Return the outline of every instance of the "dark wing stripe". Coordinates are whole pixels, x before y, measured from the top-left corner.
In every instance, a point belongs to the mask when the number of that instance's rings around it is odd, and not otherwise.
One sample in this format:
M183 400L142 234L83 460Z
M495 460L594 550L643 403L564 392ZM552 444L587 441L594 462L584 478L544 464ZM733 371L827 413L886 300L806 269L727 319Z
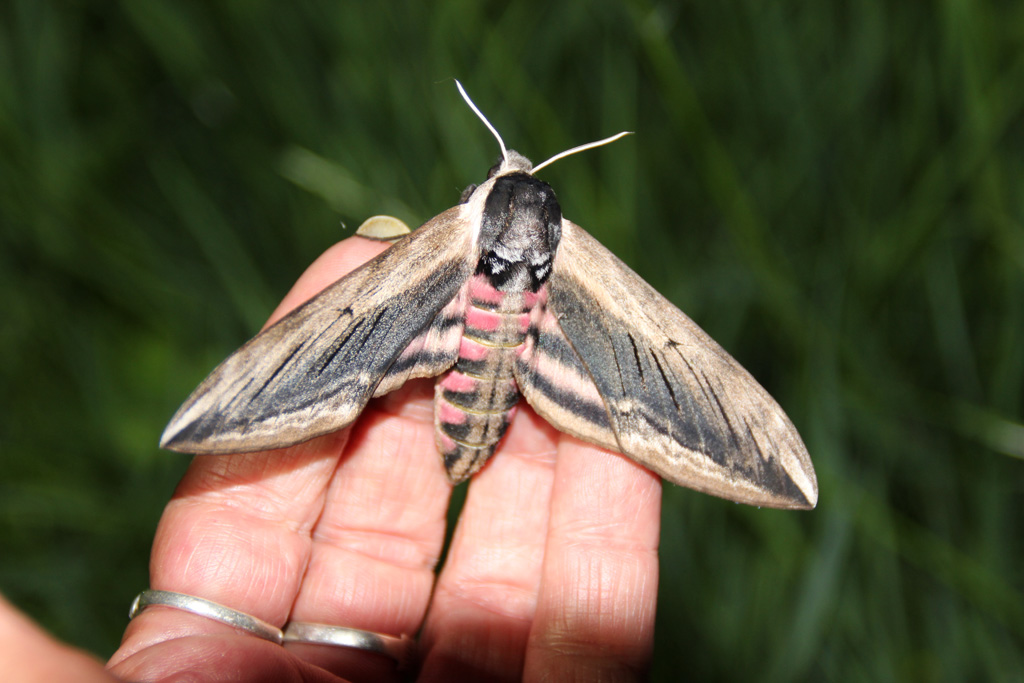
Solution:
M458 317L456 300L476 264L472 251L472 223L465 206L456 207L442 214L334 284L250 341L215 369L172 418L162 438L162 446L192 453L225 453L281 448L349 425L381 384L394 379L388 370L423 333L434 342L425 355L413 361L403 359L403 374L415 374L444 357L444 349L432 331L439 312L447 318Z
M762 449L758 439L754 433L749 421L744 417L744 424L748 437L755 447L760 458L760 462L767 462L769 459Z
M253 398L258 397L274 380L287 364L291 362L293 359L306 344L303 343L296 346L289 355L284 358L277 366L273 373L269 375L265 381L261 383L260 387L252 394ZM244 395L247 388L253 380L249 380L239 395Z
M596 426L606 429L610 428L607 410L603 403L597 403L581 399L578 393L560 388L543 376L536 373L530 373L525 367L518 376L525 377L532 390L540 392L572 414L587 421Z
M640 359L640 354L635 340L632 334L627 334L632 350L634 362L637 368L639 376L638 378L641 383L646 383L644 377L643 368Z
M658 359L657 354L651 349L647 349L651 357L654 361L665 388L666 388L672 401L674 407L677 412L681 412L682 409L676 396L676 394L672 387L672 383L669 379L662 364Z
M727 430L723 430L732 442L734 447L738 449L742 447L735 429L731 421L728 413L717 393L714 388L714 386L709 383L708 387ZM715 456L714 452L708 455Z
M344 336L340 337L327 349L327 353L321 358L317 370L317 374L321 374L326 370L341 351L344 350L355 334L359 332L366 326L370 329L374 328L379 320L381 314L378 310L372 321L361 320L357 322L349 328ZM357 352L361 349L361 345L356 349L348 349L349 352Z

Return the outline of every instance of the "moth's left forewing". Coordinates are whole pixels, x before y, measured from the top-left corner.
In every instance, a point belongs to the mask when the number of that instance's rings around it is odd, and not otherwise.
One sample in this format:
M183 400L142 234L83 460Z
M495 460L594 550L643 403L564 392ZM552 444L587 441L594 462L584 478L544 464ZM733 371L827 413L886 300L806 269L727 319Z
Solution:
M547 316L558 324L559 332L549 334L549 349L559 337L572 349L565 357L584 371L603 401L619 450L672 482L742 503L781 508L812 508L817 502L817 482L809 456L797 431L776 401L723 349L686 316L587 233L568 220L563 220L562 238L550 280ZM605 439L589 439L607 446Z

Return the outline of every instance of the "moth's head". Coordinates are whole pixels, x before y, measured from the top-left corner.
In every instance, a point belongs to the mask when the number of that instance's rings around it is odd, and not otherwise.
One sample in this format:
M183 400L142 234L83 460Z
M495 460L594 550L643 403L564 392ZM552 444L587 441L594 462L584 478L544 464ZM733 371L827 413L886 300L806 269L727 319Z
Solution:
M489 169L486 179L488 181L500 176L516 172L521 172L532 175L533 166L531 161L515 150L507 150L504 156L499 158L495 164ZM474 183L468 186L464 189L460 198L460 203L464 204L468 202L470 198L480 185Z
M507 150L507 157L500 159L488 172L488 179L497 176L518 171L533 175L533 165L531 161L521 154L514 150Z

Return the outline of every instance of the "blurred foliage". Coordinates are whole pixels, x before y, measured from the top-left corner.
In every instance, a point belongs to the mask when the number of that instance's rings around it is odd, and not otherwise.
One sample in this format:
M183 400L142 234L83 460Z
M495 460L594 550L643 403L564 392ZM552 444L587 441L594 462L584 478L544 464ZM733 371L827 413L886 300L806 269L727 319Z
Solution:
M0 8L0 406L0 590L61 638L107 656L116 646L131 596L145 585L150 535L185 461L154 446L166 418L212 366L256 330L305 265L371 213L392 212L414 225L454 204L462 187L480 179L498 153L493 140L458 98L451 78L459 77L510 144L536 159L627 128L638 135L545 169L566 211L683 308L761 379L799 425L818 468L822 502L813 514L755 510L671 487L666 491L655 680L995 680L1024 670L1024 407L1024 5L1017 3L685 2L496 3L465 0L384 3L157 0L134 2L11 0Z

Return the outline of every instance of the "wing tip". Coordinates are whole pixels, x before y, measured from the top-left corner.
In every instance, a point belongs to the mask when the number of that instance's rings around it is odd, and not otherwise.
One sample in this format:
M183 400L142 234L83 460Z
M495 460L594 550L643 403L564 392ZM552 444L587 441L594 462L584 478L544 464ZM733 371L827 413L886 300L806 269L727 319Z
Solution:
M808 492L801 491L799 496L787 497L784 499L787 504L784 506L788 509L801 510L811 510L816 508L818 500L818 492L816 488Z
M819 496L818 491L817 485L816 484L809 493L811 495L805 495L805 499L807 503L806 509L810 510L816 508L818 501Z
M818 485L815 472L808 459L807 467L799 470L794 477L794 473L787 473L785 489L777 492L780 502L784 502L787 509L810 510L817 506L819 495Z
M227 431L221 421L207 412L192 411L193 405L191 400L183 405L166 426L159 440L159 448L184 453L199 454L229 452L234 451L217 449L223 437Z
M793 471L781 466L780 477L769 488L768 493L773 499L773 507L798 510L811 510L817 506L819 494L816 475L808 456L800 459L799 465Z
M167 425L160 438L159 443L159 448L179 452L196 452L193 448L195 439L191 438L194 430L190 429L193 424L182 424L181 421L175 418Z
M818 482L813 468L808 459L798 466L794 471L788 470L781 466L775 468L770 477L756 476L752 477L747 473L732 472L733 476L713 487L694 487L717 496L752 506L789 510L811 510L816 508L819 497Z

